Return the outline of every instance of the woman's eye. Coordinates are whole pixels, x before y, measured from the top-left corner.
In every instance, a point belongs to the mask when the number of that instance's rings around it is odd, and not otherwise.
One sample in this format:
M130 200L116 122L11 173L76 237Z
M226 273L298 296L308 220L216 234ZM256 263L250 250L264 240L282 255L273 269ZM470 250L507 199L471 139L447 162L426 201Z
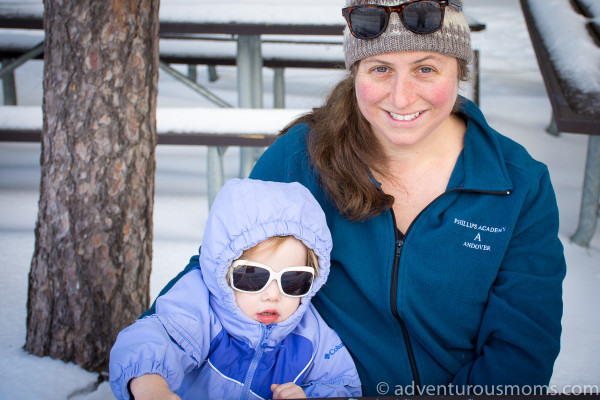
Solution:
M384 73L388 71L388 68L383 66L378 66L380 67L376 67L375 66L374 71L380 73Z
M422 67L418 70L422 73L430 73L434 71L433 68L429 67Z

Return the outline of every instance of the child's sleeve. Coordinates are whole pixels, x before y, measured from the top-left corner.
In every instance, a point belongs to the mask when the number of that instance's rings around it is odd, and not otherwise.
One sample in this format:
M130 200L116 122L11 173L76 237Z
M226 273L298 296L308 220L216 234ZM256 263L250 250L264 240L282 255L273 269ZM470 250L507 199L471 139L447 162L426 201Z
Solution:
M130 399L128 384L131 379L147 374L158 374L166 380L172 392L176 392L181 386L186 376L204 362L209 350L211 337L215 330L216 319L212 317L208 300L208 291L203 281L199 269L185 275L164 295L156 301L156 314L138 320L119 334L111 351L109 369L111 387L116 398L120 400Z
M318 319L317 345L316 350L312 364L300 385L308 398L320 397L324 398L335 397L362 396L362 392L360 380L353 360L349 352L335 331L326 324L311 305L307 313L313 312Z

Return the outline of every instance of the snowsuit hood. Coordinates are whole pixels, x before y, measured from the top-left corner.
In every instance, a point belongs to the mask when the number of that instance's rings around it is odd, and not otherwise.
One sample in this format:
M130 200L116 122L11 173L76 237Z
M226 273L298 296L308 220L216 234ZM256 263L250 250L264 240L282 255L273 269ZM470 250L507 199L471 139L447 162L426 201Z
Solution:
M241 256L242 252L273 236L293 236L301 241L309 248L314 250L319 260L319 272L308 295L302 298L299 307L293 315L279 324L269 326L268 345L275 346L297 326L310 304L310 300L325 282L329 273L332 241L323 210L308 189L298 183L287 183L269 182L247 179L234 179L227 182L216 197L209 213L205 232L209 233L203 239L200 257L200 266L203 279L209 290L211 306L225 329L232 335L254 347L258 346L263 334L265 325L246 316L237 305L234 292L227 280L227 272L232 262Z

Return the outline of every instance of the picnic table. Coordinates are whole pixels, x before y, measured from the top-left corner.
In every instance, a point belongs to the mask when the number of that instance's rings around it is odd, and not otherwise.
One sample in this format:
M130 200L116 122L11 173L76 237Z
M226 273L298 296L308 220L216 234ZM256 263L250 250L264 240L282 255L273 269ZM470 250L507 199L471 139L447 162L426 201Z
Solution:
M300 7L295 3L276 0L252 1L216 2L208 0L169 0L161 2L160 17L160 35L175 34L227 34L236 36L237 46L236 64L237 68L238 108L263 108L263 89L262 72L263 62L261 36L267 34L290 35L342 35L344 26L340 13L339 1L325 0L308 0ZM240 151L240 176L248 176L258 156L255 149L242 147ZM220 163L220 157L211 156L215 152L221 152L222 149L209 149L209 158ZM209 193L210 203L217 193ZM214 187L221 187L223 182L215 182Z
M303 0L301 7L296 3L277 0L236 0L225 3L212 0L162 0L159 13L161 40L184 40L192 38L196 35L229 35L236 43L235 58L237 69L238 107L248 109L263 108L263 100L262 68L264 64L263 47L269 47L261 39L266 35L284 35L295 38L294 42L303 42L297 37L335 37L339 46L339 55L343 56L341 49L341 41L346 22L341 16L342 0ZM43 4L41 0L0 0L0 28L43 30ZM209 191L208 195L210 203L223 183L222 162L223 148L211 146L207 158L209 182ZM257 153L254 148L242 147L240 154L240 176L247 176L256 160ZM471 19L469 23L472 31L480 31L485 29L485 25ZM275 88L282 87L283 76L281 69L276 75ZM222 107L231 106L216 99L215 103ZM163 69L172 74L177 74L162 64ZM185 81L184 77L179 76L179 80Z
M162 0L159 13L161 38L184 39L200 34L220 34L233 36L237 42L236 61L238 69L238 106L244 108L262 108L262 77L261 70L263 63L261 36L267 35L310 36L331 36L338 37L337 43L341 45L341 39L345 26L340 10L343 2L339 0L304 0L300 8L296 3L277 0L263 0L259 2L251 0L238 0L225 3L208 0ZM1 0L0 5L0 28L43 29L43 5L41 0ZM480 31L485 29L485 25L471 19L469 23L472 31Z
M596 230L600 200L600 11L600 3L596 0L572 0L568 2L559 2L549 5L547 0L520 0L522 9L553 111L553 122L559 132L588 134L588 149L578 227L571 240L579 245L588 246ZM561 15L560 20L556 20L556 15Z

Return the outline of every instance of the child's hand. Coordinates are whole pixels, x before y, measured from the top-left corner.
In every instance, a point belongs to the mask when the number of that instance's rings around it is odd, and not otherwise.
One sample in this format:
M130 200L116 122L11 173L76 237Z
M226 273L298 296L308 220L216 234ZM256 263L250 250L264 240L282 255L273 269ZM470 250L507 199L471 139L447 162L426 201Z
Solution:
M279 384L272 384L271 389L273 393L273 399L299 399L306 398L305 394L301 387L293 383L289 382L288 383L277 385Z
M133 395L135 400L181 400L179 396L178 396L170 390L165 379L159 375L153 374L148 374L132 379L129 384L130 391Z

